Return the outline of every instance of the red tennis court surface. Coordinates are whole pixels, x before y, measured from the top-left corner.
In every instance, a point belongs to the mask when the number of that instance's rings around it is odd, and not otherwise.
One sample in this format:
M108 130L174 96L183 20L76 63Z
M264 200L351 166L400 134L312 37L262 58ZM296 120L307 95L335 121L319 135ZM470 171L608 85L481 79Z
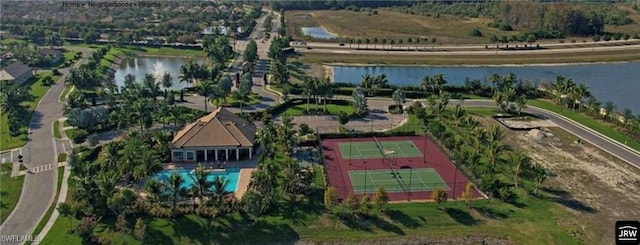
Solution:
M436 171L447 185L449 190L445 190L450 198L460 198L468 181L466 177L463 175L430 138L423 136L394 136L392 137L375 137L379 142L410 141L421 151L423 156L417 157L403 157L399 156L393 160L397 163L392 166L395 170L406 169L420 169L431 168ZM339 144L342 143L344 148L344 143L351 143L374 142L374 137L368 138L352 138L326 139L321 141L323 158L329 184L335 188L339 196L344 199L350 195L356 194L354 187L350 179L349 171L376 170L390 170L390 160L381 158L353 159L346 159L342 156L349 156L349 153L340 152ZM391 201L426 200L431 200L431 190L427 191L410 191L388 192ZM477 190L473 192L475 197L483 197ZM358 197L360 198L364 195L359 193Z

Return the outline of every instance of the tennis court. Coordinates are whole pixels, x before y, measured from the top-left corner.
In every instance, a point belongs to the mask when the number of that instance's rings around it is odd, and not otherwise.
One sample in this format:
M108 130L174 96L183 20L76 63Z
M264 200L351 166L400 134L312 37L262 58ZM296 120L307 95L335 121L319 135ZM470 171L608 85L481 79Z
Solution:
M343 159L381 159L383 156L375 141L360 141L356 142L342 142L338 143L338 146ZM393 154L386 157L397 157L401 158L412 157L423 157L421 152L412 141L406 140L399 141L383 141L379 142L385 151L393 152Z
M423 168L419 169L400 169L370 170L366 171L362 170L353 170L348 172L355 194L375 193L378 187L383 187L388 193L405 192L418 192L431 191L438 188L446 191L450 190L448 186L437 172L432 168Z

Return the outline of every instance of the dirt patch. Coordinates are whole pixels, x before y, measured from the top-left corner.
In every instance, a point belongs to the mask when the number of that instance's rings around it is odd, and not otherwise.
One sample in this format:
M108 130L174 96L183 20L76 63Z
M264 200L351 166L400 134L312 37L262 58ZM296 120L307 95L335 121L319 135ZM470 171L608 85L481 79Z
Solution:
M505 142L514 148L526 152L535 162L543 165L551 172L551 176L544 183L545 189L552 200L557 202L575 215L576 219L563 221L575 224L582 229L571 231L574 235L589 244L610 244L614 237L612 231L616 220L640 220L640 170L634 168L594 146L585 143L577 144L573 135L559 128L553 127L541 129L553 135L542 139L535 139L529 136L526 131L512 131L502 127L505 133ZM485 118L476 117L484 125L495 124L493 120Z

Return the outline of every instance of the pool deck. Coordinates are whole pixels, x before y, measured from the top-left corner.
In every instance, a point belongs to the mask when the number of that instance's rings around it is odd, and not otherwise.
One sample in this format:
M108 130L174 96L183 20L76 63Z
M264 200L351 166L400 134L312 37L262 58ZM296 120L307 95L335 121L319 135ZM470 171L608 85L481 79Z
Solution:
M252 172L256 170L256 168L243 168L240 170L238 182L236 189L235 195L237 199L241 199L248 189L248 186L251 180L251 178Z

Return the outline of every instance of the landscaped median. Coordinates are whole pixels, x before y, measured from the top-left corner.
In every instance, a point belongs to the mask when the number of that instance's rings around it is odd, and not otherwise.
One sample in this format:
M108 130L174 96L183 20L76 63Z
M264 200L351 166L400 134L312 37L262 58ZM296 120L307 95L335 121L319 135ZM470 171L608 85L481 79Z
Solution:
M32 237L37 237L43 229L48 222L55 209L56 208L58 203L58 199L62 185L65 169L64 167L58 167L56 196L55 194L53 201L53 202L44 215L40 221L39 221L32 234ZM32 242L25 242L25 245L33 244L32 243ZM55 244L53 243L40 243L43 244ZM75 243L66 243L69 244L77 244Z
M560 106L541 100L529 100L528 103L529 105L537 107L551 111L557 113L575 121L584 126L589 128L610 138L622 144L625 144L631 148L640 151L640 143L629 137L617 131L613 126L596 120L579 112L568 109L563 108Z

